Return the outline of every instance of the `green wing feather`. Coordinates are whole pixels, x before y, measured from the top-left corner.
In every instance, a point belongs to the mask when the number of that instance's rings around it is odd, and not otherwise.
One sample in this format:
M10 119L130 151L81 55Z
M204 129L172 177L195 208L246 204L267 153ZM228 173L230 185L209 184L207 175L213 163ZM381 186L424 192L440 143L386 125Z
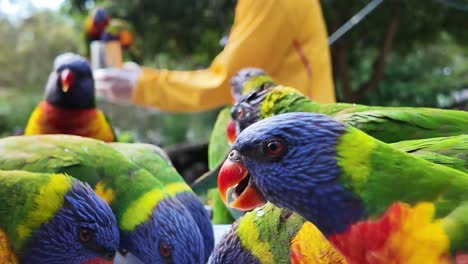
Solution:
M68 176L60 174L55 174L54 176L64 182L68 182L68 186L62 186L52 185L45 189L42 189L51 182L52 174L37 173L33 173L25 171L0 171L0 196L3 200L0 204L0 229L7 234L10 244L16 252L20 251L22 247L32 233L27 231L31 228L39 228L41 224L51 218L63 203L63 197L71 186L73 179ZM46 200L47 205L39 202Z
M229 151L230 147L229 143L226 136L226 128L228 123L230 119L230 114L231 106L223 108L219 113L211 134L208 149L208 155L209 169L212 170L216 168L223 160L227 155Z
M391 144L390 145L398 149L418 156L426 160L439 164L454 168L468 173L468 135L458 135L460 136L444 137L403 141Z
M109 143L109 145L129 160L141 168L146 170L159 180L165 186L172 183L181 183L185 184L183 177L176 171L166 153L160 148L152 144L136 143ZM191 189L190 188L187 184L187 189Z
M104 142L88 138L66 135L40 135L38 136L19 136L0 139L0 167L5 170L22 170L34 172L61 173L66 173L88 183L95 189L98 183L105 185L105 191L113 193L111 201L108 201L120 226L123 215L132 203L141 196L158 188L164 197L168 195L164 190L163 184L145 170L140 168L128 160L122 155Z
M302 95L299 91L289 87L277 86L269 92L259 106L261 119L269 116L289 112L315 112L330 115L338 120L353 126L382 141L390 143L406 140L439 137L451 136L463 134L468 134L468 112L464 111L450 110L431 108L393 107L370 106L340 103L336 104L319 104Z

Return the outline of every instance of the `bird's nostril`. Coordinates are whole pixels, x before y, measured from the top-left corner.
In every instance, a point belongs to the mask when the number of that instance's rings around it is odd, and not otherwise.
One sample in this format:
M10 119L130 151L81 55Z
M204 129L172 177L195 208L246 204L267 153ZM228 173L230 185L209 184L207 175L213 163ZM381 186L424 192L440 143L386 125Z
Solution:
M115 256L116 251L115 253L115 251L109 251L104 254L104 258L107 260L113 260Z

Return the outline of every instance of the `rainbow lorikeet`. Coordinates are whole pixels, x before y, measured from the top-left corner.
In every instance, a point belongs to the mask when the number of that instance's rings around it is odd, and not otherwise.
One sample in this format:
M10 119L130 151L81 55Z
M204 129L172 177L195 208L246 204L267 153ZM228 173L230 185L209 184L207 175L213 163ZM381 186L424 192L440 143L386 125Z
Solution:
M44 174L21 171L0 171L0 195L1 199L0 208L0 263L69 263L73 264L90 263L111 263L119 246L119 234L115 217L107 203L98 197L88 185L63 174Z
M105 29L101 35L100 40L105 41L109 41L116 40L120 42L122 48L127 49L131 47L134 41L132 30L130 24L124 20L120 19L113 18Z
M108 25L110 21L110 17L104 8L100 7L93 9L91 13L89 15L85 20L85 29L86 35L88 42L90 42L94 40L99 40L105 29Z
M447 166L466 172L468 172L468 135L458 135L458 136L431 138L426 139L408 140L389 144L398 149L417 156L429 161ZM210 171L203 175L192 184L192 188L196 191L198 195L203 195L211 189L216 187L219 169L229 152L230 144L227 138L225 129L230 119L229 114L230 108L226 106L219 114L212 131L208 152L209 167ZM223 216L225 209L223 204L217 204L216 208L213 208L213 215L219 210ZM237 219L242 213L232 208L227 208ZM230 217L220 221L225 223L230 221Z
M449 136L468 133L468 112L464 111L448 110L429 108L405 107L388 107L370 106L344 103L326 104L319 104L309 99L294 88L271 84L271 79L265 74L257 74L243 83L244 86L254 90L242 97L232 109L231 116L235 124L236 134L259 120L273 115L290 112L312 112L330 115L341 121L358 128L372 136L387 143L391 143L405 140ZM232 133L233 129L229 128L228 137L231 141L236 137ZM229 123L229 127L234 126Z
M292 210L313 223L346 258L349 263L448 263L468 257L468 174L445 166L429 162L401 151L368 135L354 127L341 123L326 115L299 112L282 114L261 120L242 131L232 146L232 150L219 173L218 186L222 198L231 206L240 209L252 209L268 200L278 206Z
M70 53L65 53L56 57L54 64L54 69L50 75L46 87L45 98L35 109L31 115L25 129L25 135L51 134L69 134L90 137L105 141L110 142L115 140L115 135L106 117L100 110L96 108L95 98L94 81L91 69L86 59L78 55Z
M332 264L342 264L346 263L343 257L328 241L313 224L307 221L302 217L286 209L279 208L269 203L248 213L234 223L229 231L225 233L216 247L213 253L211 263L215 264L234 263L248 263L252 264L259 263L288 263L297 264L301 263Z
M66 173L91 185L95 192L109 204L116 217L120 233L120 241L119 252L130 258L134 256L145 263L202 263L205 258L202 237L195 221L188 210L173 196L168 193L161 182L150 173L134 164L109 145L101 141L83 137L67 135L41 135L37 136L19 136L0 139L0 168L7 170L24 170L33 172Z
M189 211L196 222L203 238L206 261L210 255L214 246L214 237L213 228L210 221L210 218L203 204L177 171L171 164L167 154L160 148L154 145L149 144L111 143L110 146L141 168L146 170L159 180L165 186L165 190L170 194L175 196Z

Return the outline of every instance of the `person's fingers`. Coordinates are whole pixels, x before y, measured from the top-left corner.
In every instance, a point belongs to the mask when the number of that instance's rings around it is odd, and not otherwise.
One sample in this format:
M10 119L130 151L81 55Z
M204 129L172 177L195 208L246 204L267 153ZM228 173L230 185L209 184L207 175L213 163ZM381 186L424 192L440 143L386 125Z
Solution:
M137 63L129 61L130 62L125 62L122 67L122 69L130 71L140 71L140 67Z

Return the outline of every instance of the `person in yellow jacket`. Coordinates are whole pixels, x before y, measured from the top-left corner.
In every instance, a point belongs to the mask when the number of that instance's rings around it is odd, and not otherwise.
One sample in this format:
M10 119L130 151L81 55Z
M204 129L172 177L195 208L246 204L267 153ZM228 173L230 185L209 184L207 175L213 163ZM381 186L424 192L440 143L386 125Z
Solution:
M234 22L224 49L213 61L208 69L189 71L172 71L164 69L154 69L126 63L122 69L111 69L97 70L95 74L97 94L110 100L132 102L139 105L154 107L171 112L181 112L204 111L232 103L229 84L230 78L241 69L247 67L256 67L264 69L276 81L281 84L295 87L314 100L321 103L335 103L335 96L331 68L329 49L327 43L327 32L322 14L319 0L239 0L236 7Z

